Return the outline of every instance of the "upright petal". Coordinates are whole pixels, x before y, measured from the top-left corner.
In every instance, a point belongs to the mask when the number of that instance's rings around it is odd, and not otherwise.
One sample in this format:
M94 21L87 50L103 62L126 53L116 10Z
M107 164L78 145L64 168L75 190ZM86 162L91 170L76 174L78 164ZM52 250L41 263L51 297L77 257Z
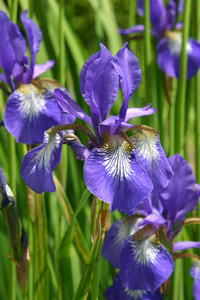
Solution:
M30 66L31 72L26 80L22 81L22 83L26 83L30 82L33 78L33 74L35 62L35 57L39 49L41 41L42 41L42 34L40 29L32 20L27 17L28 9L21 14L21 19L26 30L27 35L30 48L31 55L31 59Z
M10 21L7 16L3 11L0 11L0 39L1 43L0 52L0 66L3 70L5 74L7 82L10 86L12 90L13 89L13 85L10 76L13 75L13 70L15 63L19 62L24 55L24 54L26 50L26 45L25 40L19 30L18 26Z
M114 222L111 227L106 234L103 245L102 250L102 255L113 267L118 268L119 268L119 259L121 248L124 242L128 237L132 235L140 229L137 225L140 220L142 220L142 219L132 215L131 216L123 218Z
M62 112L52 92L49 91L44 88L36 83L32 82L32 83L26 85L22 85L10 95L6 103L4 114L4 121L6 129L14 136L17 142L29 144L41 143L43 141L43 137L44 131L53 126L60 124L62 119Z
M87 188L96 196L110 205L111 212L117 209L122 212L128 212L144 199L145 199L152 189L151 181L144 171L137 162L133 151L130 144L125 139L119 135L108 136L108 142L98 149L94 149L84 164L84 178Z
M178 154L169 157L169 162L172 168L174 174L169 182L168 186L161 191L159 196L163 206L174 221L176 215L179 210L181 210L190 199L193 196L194 190L195 179L193 174L192 169L186 161Z
M100 76L94 85L92 93L92 98L98 109L99 113L99 118L100 122L104 121L106 118L110 110L116 99L118 93L119 79L116 71L113 65L111 63ZM92 109L91 111L91 116L92 114Z
M156 289L159 288L162 283L164 283L171 274L173 270L174 264L171 255L167 251L163 245L156 239L151 230L148 231L144 235L136 236L139 232L127 239L124 243L121 250L120 257L120 276L123 284L128 288L133 290L138 289L143 290L147 290L154 293Z
M128 101L131 96L137 88L140 82L141 76L141 70L137 59L134 54L127 49L127 43L118 51L113 60L113 64L119 76L120 80L121 87L123 92L123 101L122 106L120 110L119 117L124 120L125 118L128 106Z
M62 144L61 137L57 134L47 134L45 131L43 144L33 149L26 154L23 159L20 173L22 178L25 182L31 189L37 193L41 193L45 191L47 192L51 192L55 191L55 185L53 179L52 173L54 169L58 164L60 160Z
M149 176L153 183L154 187L157 191L162 189L162 188L166 187L173 173L169 163L163 150L161 146L158 134L155 130L151 128L146 126L138 125L133 128L138 132L130 138L132 140L136 156L137 161L145 170Z
M114 276L113 285L108 288L105 292L105 296L106 300L162 300L162 297L159 291L158 289L154 294L153 292L153 294L147 291L143 290L132 290L128 288L127 288L122 284L121 279L119 274L118 273L115 277Z
M90 105L91 103L91 98L94 85L98 80L100 76L105 70L105 69L111 62L113 58L111 54L103 44L100 44L101 50L90 57L88 59L83 66L80 75L80 90L83 97L86 102Z

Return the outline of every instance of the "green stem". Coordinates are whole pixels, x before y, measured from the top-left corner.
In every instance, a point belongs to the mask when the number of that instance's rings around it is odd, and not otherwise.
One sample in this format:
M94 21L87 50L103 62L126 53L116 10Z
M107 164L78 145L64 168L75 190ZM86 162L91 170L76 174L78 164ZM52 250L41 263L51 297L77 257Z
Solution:
M180 74L180 78L178 82L178 93L177 97L176 116L176 122L175 120L176 127L175 142L176 152L180 152L180 154L183 154L183 147L185 127L185 103L186 85L187 81L186 77L187 71L187 60L186 45L188 38L190 22L190 21L191 0L188 0L184 2L184 9L183 24L184 24L183 28L182 41L181 62Z
M175 143L174 145L175 139L175 102L177 90L177 81L174 77L172 80L172 87L170 103L169 118L169 155L173 155L175 152Z
M100 239L98 247L95 261L93 271L92 291L92 295L91 299L94 300L98 300L99 281L99 273L100 263L99 265L100 260L101 250L103 243L105 235L105 232L107 224L109 212L109 205L105 203L103 203L103 206L101 212L100 210L101 224L101 232Z
M200 182L200 154L199 156L200 150L200 123L199 119L200 105L200 84L199 86L200 78L200 73L198 70L198 72L195 79L195 89L196 93L195 98L195 140L195 147L196 175L196 181L199 182ZM198 40L199 42L200 38L200 29L199 31L200 25L200 1L198 0L196 0L196 26L197 30L196 37Z
M144 36L144 46L145 56L144 54L145 62L145 74L146 94L146 100L147 98L150 103L152 99L151 86L151 74L152 69L151 66L152 62L151 45L150 23L150 1L148 0L144 0L144 23L145 27ZM153 119L148 119L151 120ZM149 125L151 124L146 124Z
M18 4L18 0L13 0L12 3L12 5L10 7L10 20L15 23L17 22L17 18Z

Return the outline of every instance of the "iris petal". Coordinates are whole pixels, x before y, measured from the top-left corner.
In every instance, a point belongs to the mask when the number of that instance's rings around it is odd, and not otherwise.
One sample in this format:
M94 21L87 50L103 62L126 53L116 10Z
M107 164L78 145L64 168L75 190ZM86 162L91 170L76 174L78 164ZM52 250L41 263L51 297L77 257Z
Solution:
M101 148L92 150L93 151L84 164L84 178L87 188L96 196L110 205L111 211L117 209L122 212L127 212L134 208L139 203L152 191L152 184L147 175L137 162L133 151L127 141L126 141L119 135L109 136L109 140Z
M62 112L60 108L53 95L53 93L36 84L30 83L32 84L22 85L10 95L6 103L4 114L4 121L6 128L15 138L17 142L29 144L40 143L43 141L43 137L44 131L53 126L60 124L62 119Z
M60 136L57 134L53 134L49 135L45 131L43 144L33 149L26 154L23 159L20 173L22 178L29 187L34 191L38 193L47 192L51 192L55 191L55 185L53 179L52 173L55 167L56 167L60 160L62 144Z
M194 300L199 300L200 290L200 262L196 262L191 266L190 271L190 275L194 278L193 287L193 291L192 289Z
M127 43L125 43L123 47L118 51L113 60L113 64L119 76L120 80L121 87L123 92L123 101L122 106L119 113L119 117L124 120L125 118L128 106L128 101L131 96L133 93L137 88L140 82L141 76L141 70L137 59L134 54L127 49Z
M1 209L7 205L9 204L9 203L14 205L15 203L13 195L11 189L9 187L6 183L6 181L3 173L1 167L0 170L0 209Z
M183 209L186 204L194 194L194 189L195 179L193 174L192 169L186 161L178 154L169 157L169 162L174 173L173 176L169 182L168 186L161 191L159 195L159 199L160 199L163 206L168 213L171 217L173 222L176 215L179 210Z
M153 183L155 189L160 190L165 187L166 187L173 173L172 169L161 146L158 134L155 130L149 127L145 126L138 126L136 134L130 138L133 143L137 161L145 170L149 176Z
M162 300L162 297L159 291L158 289L154 294L144 290L133 290L129 289L124 286L123 285L121 281L120 276L118 273L114 278L113 283L114 284L105 291L105 296L106 300Z
M124 242L128 237L132 235L138 230L139 230L138 223L138 222L142 219L135 216L130 216L121 219L113 223L111 227L106 234L103 245L102 250L102 255L110 264L116 268L119 268L119 261L120 251L122 246Z
M120 274L122 282L126 287L133 290L137 289L146 290L153 292L170 276L173 270L174 264L172 258L163 245L158 242L150 230L138 238L137 233L125 241L121 250L120 257Z

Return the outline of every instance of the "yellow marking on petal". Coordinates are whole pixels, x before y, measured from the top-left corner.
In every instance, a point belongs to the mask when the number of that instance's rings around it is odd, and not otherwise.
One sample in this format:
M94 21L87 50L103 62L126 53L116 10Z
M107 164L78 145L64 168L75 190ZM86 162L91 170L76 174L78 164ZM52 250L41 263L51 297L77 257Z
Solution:
M180 31L169 31L169 30L164 33L165 37L166 36L169 48L172 55L177 55L177 56L181 53L182 43L182 35Z
M31 82L34 83L42 87L51 91L52 91L57 88L61 88L62 87L59 82L58 82L55 80L48 78L43 78L39 79L35 79Z
M24 85L20 85L20 87L14 92L16 96L16 97L19 101L19 110L21 114L22 117L30 120L30 121L36 117L38 117L41 112L45 110L46 106L46 100L54 100L51 92L48 91L37 83L35 82L28 84Z

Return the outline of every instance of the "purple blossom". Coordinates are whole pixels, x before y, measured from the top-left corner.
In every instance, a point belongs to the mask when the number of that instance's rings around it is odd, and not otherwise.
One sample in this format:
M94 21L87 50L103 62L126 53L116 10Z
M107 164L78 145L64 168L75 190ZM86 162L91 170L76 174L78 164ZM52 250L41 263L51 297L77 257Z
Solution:
M182 28L182 24L176 22L176 13L180 14L183 10L183 1L178 1L179 3L178 9L177 9L175 0L169 0L165 8L163 0L150 0L150 19L152 26L151 33L157 40L157 62L160 69L169 76L179 78L180 72L180 59L182 44L182 35L180 29ZM186 48L187 56L187 79L189 79L196 74L200 66L200 45L194 38L189 38L187 42ZM137 25L126 29L119 29L119 33L123 35L140 32L144 31L144 25ZM143 0L137 0L137 11L140 16L144 16L143 5Z
M58 132L64 129L70 129L79 130L86 133L90 140L85 148L78 139L62 138L74 151L77 157L85 160L83 172L86 185L89 190L97 197L109 204L111 211L117 209L122 212L127 212L131 210L149 195L153 188L160 189L166 186L173 173L162 148L160 145L158 133L153 129L149 127L141 125L132 125L127 122L133 117L149 115L154 113L156 109L150 108L150 104L142 108L128 108L128 100L137 88L139 84L141 76L141 71L137 59L127 48L127 43L117 53L114 58L105 46L101 45L101 50L89 57L83 66L80 76L80 90L85 101L90 107L91 116L88 116L71 97L67 91L56 89L54 93L57 100L64 112L71 114L87 123L91 128L77 124L71 126L54 128L52 132ZM108 116L110 110L116 99L120 87L123 93L123 101L118 116ZM30 177L23 173L24 164L32 164L31 169L35 171L32 155L30 153L30 158L23 161L21 176L30 187ZM125 132L131 128L137 133L129 139ZM46 151L47 146L41 151Z
M38 26L32 20L27 17L27 10L21 14L21 20L25 28L28 40L31 55L30 62L26 54L26 41L19 30L18 26L10 21L8 17L4 12L0 11L0 38L1 42L0 55L0 66L5 74L0 73L0 80L10 87L11 93L7 100L5 107L3 119L4 119L4 124L9 133L13 135L17 142L29 144L41 143L43 140L44 131L53 126L60 124L62 121L62 111L57 102L53 94L53 90L61 86L56 81L48 79L36 79L37 76L46 71L54 65L54 61L50 60L41 65L35 64L35 58L40 46L42 39L42 34ZM68 122L76 119L69 116Z
M200 186L196 184L191 168L187 162L178 154L169 157L169 162L174 173L167 186L158 193L155 191L141 203L126 217L113 223L106 235L102 249L102 256L109 261L112 266L119 269L119 274L123 285L127 288L133 290L143 290L151 292L155 292L170 276L174 267L173 258L170 253L185 250L192 247L199 248L200 242L190 241L184 241L176 243L173 242L174 238L182 228L186 213L192 210L197 204L200 194ZM197 274L192 277L198 278ZM135 212L140 213L139 217Z

